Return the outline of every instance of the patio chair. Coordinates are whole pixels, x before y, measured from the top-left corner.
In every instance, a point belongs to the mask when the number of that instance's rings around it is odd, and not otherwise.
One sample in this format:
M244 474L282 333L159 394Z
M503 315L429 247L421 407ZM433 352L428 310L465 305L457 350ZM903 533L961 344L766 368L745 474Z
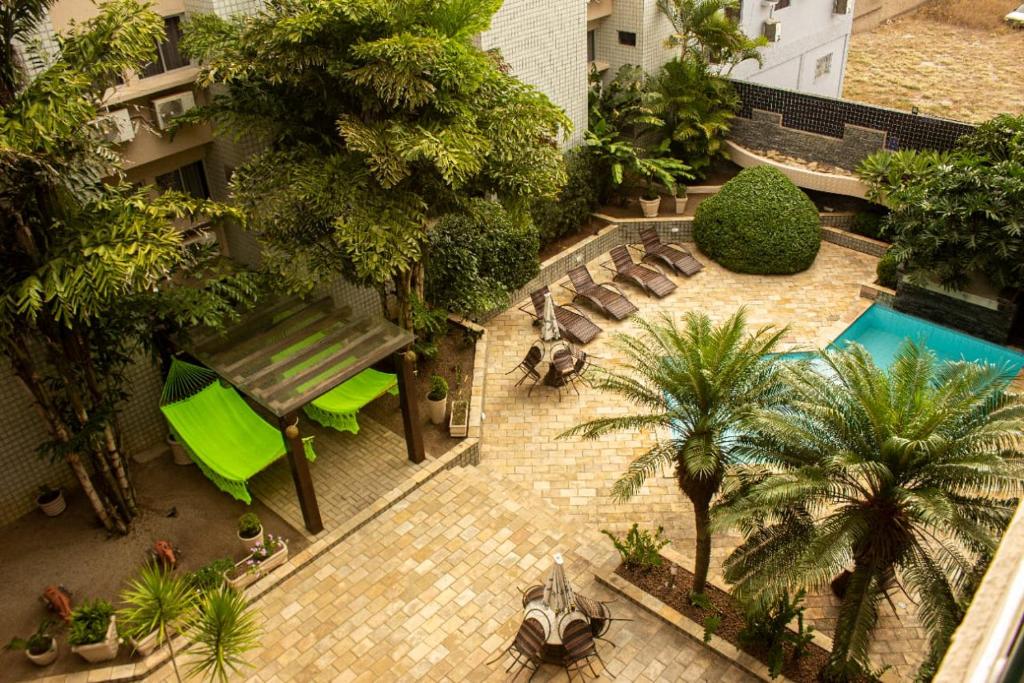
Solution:
M515 678L524 668L531 671L530 680L531 680L543 662L543 655L545 639L544 630L540 622L534 619L525 619L511 644L486 664L492 664L505 655L510 653L513 657L513 661L505 671L509 674L518 663L519 667L514 675Z
M565 653L563 663L570 681L573 680L575 674L579 673L582 680L586 680L584 667L589 669L591 674L597 679L598 675L594 669L591 660L595 657L600 661L603 668L608 669L595 646L591 625L586 619L574 619L565 624L561 634L561 638Z
M561 389L565 386L570 386L576 393L579 397L579 391L575 384L576 377L575 361L571 353L568 349L558 349L553 353L551 365L553 370L557 375L557 382L554 387L558 390L559 402L561 399Z
M531 586L524 590L520 590L522 597L522 604L524 608L530 602L542 599L544 591L544 586L539 584Z
M585 383L589 386L589 382L585 375L591 367L598 367L593 362L594 356L585 352L580 350L576 357L574 365L574 372L577 378Z
M677 289L677 284L660 272L647 266L635 263L625 246L620 245L611 249L610 253L614 266L615 276L640 288L650 295L663 298Z
M591 631L594 639L607 642L614 647L615 643L604 637L608 632L613 621L633 621L630 619L614 618L608 606L609 603L592 599L577 592L576 597L577 606L590 620Z
M542 357L543 353L540 347L535 344L531 347L522 361L505 375L510 374L520 369L524 375L513 385L517 387L524 383L528 379L532 379L533 383L528 390L528 395L532 394L532 390L541 379L540 375L536 368Z
M703 265L692 256L691 252L677 243L663 243L655 230L650 228L641 229L641 238L644 250L643 261L653 260L659 261L681 274L691 276L703 270Z
M560 333L575 343L585 345L594 339L602 330L582 311L569 303L568 305L555 305L555 315ZM546 286L531 293L531 299L534 311L528 310L524 305L518 309L534 317L536 322L543 318L545 295L551 292Z
M636 313L638 309L614 283L596 283L588 269L584 264L570 270L568 274L573 288L566 288L574 293L574 299L582 299L600 311L607 317L622 320Z

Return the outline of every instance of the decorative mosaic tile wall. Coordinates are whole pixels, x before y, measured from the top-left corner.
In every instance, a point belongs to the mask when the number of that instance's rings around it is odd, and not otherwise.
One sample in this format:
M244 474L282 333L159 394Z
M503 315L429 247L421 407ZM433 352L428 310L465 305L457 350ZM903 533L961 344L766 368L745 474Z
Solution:
M739 116L750 120L754 109L782 114L782 125L788 128L842 139L847 124L886 132L885 146L889 149L933 149L942 150L951 148L959 137L975 130L970 124L819 96L810 95L734 80L733 84L742 101Z

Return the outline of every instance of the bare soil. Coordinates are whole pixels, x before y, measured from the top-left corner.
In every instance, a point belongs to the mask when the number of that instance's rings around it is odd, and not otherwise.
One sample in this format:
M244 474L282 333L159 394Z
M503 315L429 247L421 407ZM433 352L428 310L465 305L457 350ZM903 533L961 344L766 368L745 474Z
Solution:
M149 557L149 551L156 540L169 540L178 550L178 569L187 573L217 558L241 559L245 552L236 537L237 519L243 512L253 511L261 518L265 531L288 539L291 553L307 546L304 536L256 500L248 507L216 489L195 466L176 466L168 453L144 464L134 464L132 470L140 511L127 537L111 537L98 525L85 498L76 490L65 492L67 511L52 519L36 511L0 529L0 547L4 548L0 566L0 645L15 637L28 637L48 614L39 598L46 585L62 585L71 592L73 606L86 599L103 598L117 604L117 597L124 585ZM36 668L19 652L0 650L0 682L16 681L83 670L92 667L68 650L65 628L57 634L61 654L52 666ZM118 662L129 663L129 647L122 647Z
M843 98L903 110L917 107L921 113L979 124L999 113L1024 114L1024 30L1010 29L1001 18L1019 4L1019 0L933 0L914 11L891 20L868 32L856 33L852 36L844 84Z
M745 624L743 614L730 594L708 585L705 592L713 608L709 610L692 605L689 597L692 591L693 573L663 558L660 566L653 567L646 571L630 569L621 564L616 570L617 574L678 611L702 627L709 616L719 616L722 621L714 633L766 664L768 652L763 648L746 645L740 642L739 634ZM814 683L821 680L821 672L829 659L829 652L811 643L803 656L794 659L792 648L786 646L783 676L797 683ZM673 567L676 572L674 578L672 572Z
M456 368L461 368L461 397L468 400L472 391L475 340L460 326L449 324L448 334L439 341L439 352L434 360L421 360L418 366L414 394L418 399L418 403L425 450L429 457L439 457L461 442L463 438L454 438L449 435L449 426L447 420L441 425L434 425L430 422L426 397L430 387L430 377L435 374L443 376L449 384L449 414L452 401L456 399L456 378L459 372ZM404 439L404 430L398 396L386 394L365 407L363 413Z

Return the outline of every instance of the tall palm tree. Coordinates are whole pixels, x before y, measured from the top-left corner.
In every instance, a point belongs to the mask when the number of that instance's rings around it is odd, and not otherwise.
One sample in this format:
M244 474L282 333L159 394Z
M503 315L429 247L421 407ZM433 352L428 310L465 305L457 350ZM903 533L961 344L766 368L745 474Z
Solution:
M675 31L669 39L669 45L681 47L680 60L692 59L724 65L726 73L731 72L736 65L751 58L762 64L761 48L768 44L763 37L753 39L745 34L730 13L739 10L739 0L658 0L658 7L669 19Z
M924 347L907 341L888 370L878 367L860 345L823 353L824 371L804 362L786 369L787 402L758 411L749 421L750 432L736 450L749 464L739 466L715 512L715 529L740 528L747 539L726 561L724 574L741 600L770 600L795 587L821 587L845 570L850 571L835 630L831 667L839 674L868 665L867 654L882 599L898 588L917 604L919 617L930 636L931 663L938 661L972 594L978 562L993 552L1022 492L1021 446L1024 435L1024 399L1006 392L1009 379L998 368L967 363L942 363Z
M579 425L561 435L595 439L614 431L664 429L670 434L630 464L628 470L613 486L613 498L624 501L638 493L647 479L666 464L674 466L679 487L693 505L696 530L696 544L693 593L704 592L711 555L710 506L721 485L727 464L732 461L733 445L741 432L743 419L756 408L774 405L778 397L777 362L771 354L786 331L765 327L747 335L743 308L718 327L703 313L687 312L680 328L667 316L654 323L640 320L641 336L617 336L617 345L628 358L628 370L623 373L608 371L599 373L594 386L625 398L638 412L617 417L602 418Z

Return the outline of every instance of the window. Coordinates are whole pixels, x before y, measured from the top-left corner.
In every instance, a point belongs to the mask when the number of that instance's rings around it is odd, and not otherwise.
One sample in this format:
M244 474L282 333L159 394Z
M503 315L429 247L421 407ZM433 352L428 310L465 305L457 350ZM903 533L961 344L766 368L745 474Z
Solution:
M145 78L157 75L189 65L179 51L179 45L182 35L180 27L181 19L180 15L164 18L165 32L164 40L157 47L157 60L149 64L142 70L140 77Z
M174 190L202 199L210 198L204 167L200 160L156 177L156 185L163 191Z
M790 6L791 0L778 0L778 1L775 7L776 10L783 9Z
M596 30L589 30L587 33L587 58L588 62L594 62L596 59Z
M637 36L635 32L618 31L618 40L621 45L632 46L636 46L637 42Z
M832 59L833 53L830 53L821 57L817 58L815 65L815 79L818 79L830 73L831 71Z

